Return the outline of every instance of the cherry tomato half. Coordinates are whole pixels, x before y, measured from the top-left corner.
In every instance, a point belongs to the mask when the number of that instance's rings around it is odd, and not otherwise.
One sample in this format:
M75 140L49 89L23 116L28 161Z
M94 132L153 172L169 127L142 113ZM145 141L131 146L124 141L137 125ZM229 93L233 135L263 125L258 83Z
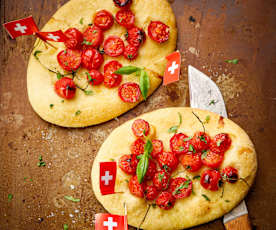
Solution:
M102 64L104 60L102 55L101 55L99 51L93 48L88 48L84 50L82 54L82 66L87 69L90 70L95 69L99 69Z
M156 200L156 204L162 209L167 210L172 209L175 203L175 199L174 197L170 192L164 191L165 192L161 192Z
M169 190L176 199L181 199L190 196L190 195L192 192L193 184L192 186L192 181L181 177L176 178L172 179L169 187L168 192Z
M220 183L221 181L221 177L220 173L216 170L207 170L202 173L200 181L201 184L205 189L213 191L217 191L219 188Z
M58 95L63 98L67 99L71 99L75 96L76 90L76 86L74 82L71 78L65 77L64 77L56 81L56 82L54 87L57 94Z
M82 44L83 40L83 35L78 29L74 28L68 28L64 33L67 38L65 42L64 41L65 46L69 49L81 49Z
M126 34L126 39L130 45L131 44L133 46L138 47L146 40L146 36L144 31L143 30L143 29L137 27L133 27L129 29L128 30Z
M137 83L130 82L122 84L119 88L118 94L122 101L129 103L133 103L138 102L141 95L141 93L139 85Z
M93 69L89 71L87 75L87 79L90 85L100 85L104 80L104 76L97 70Z
M131 45L127 45L125 48L125 49L123 54L125 58L129 60L133 60L137 58L138 54L138 47L133 46Z
M166 42L169 38L170 29L169 28L167 25L160 21L151 21L151 22L148 28L148 34L152 40L157 41L155 42L161 43Z
M132 194L138 197L143 198L144 196L144 192L145 184L143 183L140 184L136 175L132 177L129 181L129 189Z
M96 48L100 46L103 41L103 31L98 27L94 25L89 27L84 31L83 36L83 44L87 47L91 47Z
M109 12L105 10L100 10L102 11L98 11L95 15L94 20L94 24L98 27L103 30L107 30L112 27L112 26L114 22L113 15Z
M201 154L199 153L188 152L188 153L183 154L180 158L181 163L186 170L191 172L195 172L199 170L200 169L202 165L201 158Z
M218 168L221 164L224 158L224 154L221 154L213 152L209 150L204 152L203 151L201 158L202 163L207 166L211 168Z
M104 50L105 54L106 54L112 57L116 57L121 55L122 54L123 54L125 47L124 48L124 43L122 39L116 36L109 36L104 42Z
M80 66L81 62L81 58L82 52L78 50L67 49L60 52L57 56L57 58L58 62L63 69L70 72L70 71L74 71L78 69Z
M135 19L135 15L133 13L130 9L123 9L119 10L116 14L116 17L115 17L118 24L119 24L124 27L128 29L134 26Z
M146 136L149 134L150 126L149 128L149 123L146 121L142 119L137 119L133 122L132 127L133 134L137 137L143 137L143 135L147 135Z
M136 155L130 154L132 155L122 155L124 156L120 157L119 162L119 166L121 169L123 171L128 174L133 175L135 175L138 162L137 157L136 159Z

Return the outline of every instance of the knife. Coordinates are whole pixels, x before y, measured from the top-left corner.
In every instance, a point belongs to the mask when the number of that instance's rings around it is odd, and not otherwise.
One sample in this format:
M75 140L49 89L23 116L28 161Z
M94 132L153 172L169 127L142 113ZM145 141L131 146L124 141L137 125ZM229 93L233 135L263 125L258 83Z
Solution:
M188 69L188 77L190 100L190 106L193 108L197 108L214 112L222 116L227 118L227 113L224 101L221 93L219 89L215 83L206 75L189 64ZM248 213L246 205L244 201L243 201L230 212L224 216L223 221L224 225L227 230L250 230L251 228L250 222L248 217Z

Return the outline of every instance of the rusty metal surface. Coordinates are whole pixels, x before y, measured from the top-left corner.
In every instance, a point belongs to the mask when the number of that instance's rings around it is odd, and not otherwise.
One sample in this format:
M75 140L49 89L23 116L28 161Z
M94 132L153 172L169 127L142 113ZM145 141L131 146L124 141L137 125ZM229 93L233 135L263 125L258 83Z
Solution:
M63 224L68 224L70 229L93 229L93 214L105 211L94 198L90 183L90 170L95 154L106 137L115 127L142 113L169 106L188 106L187 65L191 64L207 74L218 84L224 96L230 118L239 124L248 132L254 143L258 154L259 168L255 184L246 198L251 220L255 229L272 229L276 224L275 214L276 192L275 176L276 172L275 160L276 106L276 30L276 2L272 0L265 1L253 0L201 0L176 0L171 3L177 18L179 32L178 48L183 56L181 81L165 87L160 87L149 100L115 120L96 126L83 129L68 129L55 126L43 121L34 113L28 101L26 87L26 70L28 58L34 41L34 37L22 37L13 42L1 28L0 125L0 230L63 229ZM66 0L17 0L13 1L1 0L1 24L5 21L21 18L32 14L40 28L47 22L52 15ZM221 220L217 220L193 229L224 229ZM64 194L82 198L78 204L63 199ZM240 58L240 63L236 65L225 63L226 59ZM37 167L39 155L43 156L47 167ZM13 199L8 202L8 194L13 194Z

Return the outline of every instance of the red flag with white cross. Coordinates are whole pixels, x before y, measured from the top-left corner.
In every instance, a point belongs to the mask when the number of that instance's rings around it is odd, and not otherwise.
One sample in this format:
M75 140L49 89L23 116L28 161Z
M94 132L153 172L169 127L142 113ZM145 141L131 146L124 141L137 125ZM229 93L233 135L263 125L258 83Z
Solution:
M17 37L25 35L34 35L38 30L37 26L32 16L29 16L29 17L13 21L5 23L3 25L9 34L12 39L14 39Z
M166 85L174 82L179 81L180 70L181 62L181 56L179 52L180 51L175 51L175 52L167 56L166 59L168 60L167 63L165 73L163 79L163 85Z
M106 214L97 214L95 215L96 219L95 224L95 230L127 230L128 228L127 224L127 220L126 216L124 216L108 214L104 213Z
M117 167L116 162L100 162L100 178L99 176L100 190L102 195L113 194L115 193L115 186Z
M49 32L37 32L37 34L36 35L44 41L49 40L47 41L60 42L64 42L66 40L66 36L64 34L61 30L57 30L59 31Z

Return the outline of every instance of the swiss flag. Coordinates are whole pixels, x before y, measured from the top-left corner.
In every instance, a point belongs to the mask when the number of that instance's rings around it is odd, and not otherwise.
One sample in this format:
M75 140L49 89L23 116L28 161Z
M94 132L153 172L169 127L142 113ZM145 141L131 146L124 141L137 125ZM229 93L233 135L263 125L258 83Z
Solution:
M102 195L113 194L115 193L115 186L117 167L116 162L100 162L100 178L99 176L100 190Z
M175 51L175 52L167 56L166 58L168 61L167 63L165 72L163 80L163 85L167 85L168 84L179 80L180 71L181 61L181 56L179 52L180 51Z
M108 214L96 214L95 217L96 218L95 225L95 230L127 230L128 228L127 221L127 217L125 216L116 215Z
M12 39L14 39L19 36L28 35L32 35L39 31L38 30L37 26L32 16L29 16L29 17L18 20L13 21L5 23L3 25L9 34Z
M67 38L61 30L57 30L59 31L49 32L37 32L37 34L36 35L43 40L46 41L46 40L56 42L64 42Z

